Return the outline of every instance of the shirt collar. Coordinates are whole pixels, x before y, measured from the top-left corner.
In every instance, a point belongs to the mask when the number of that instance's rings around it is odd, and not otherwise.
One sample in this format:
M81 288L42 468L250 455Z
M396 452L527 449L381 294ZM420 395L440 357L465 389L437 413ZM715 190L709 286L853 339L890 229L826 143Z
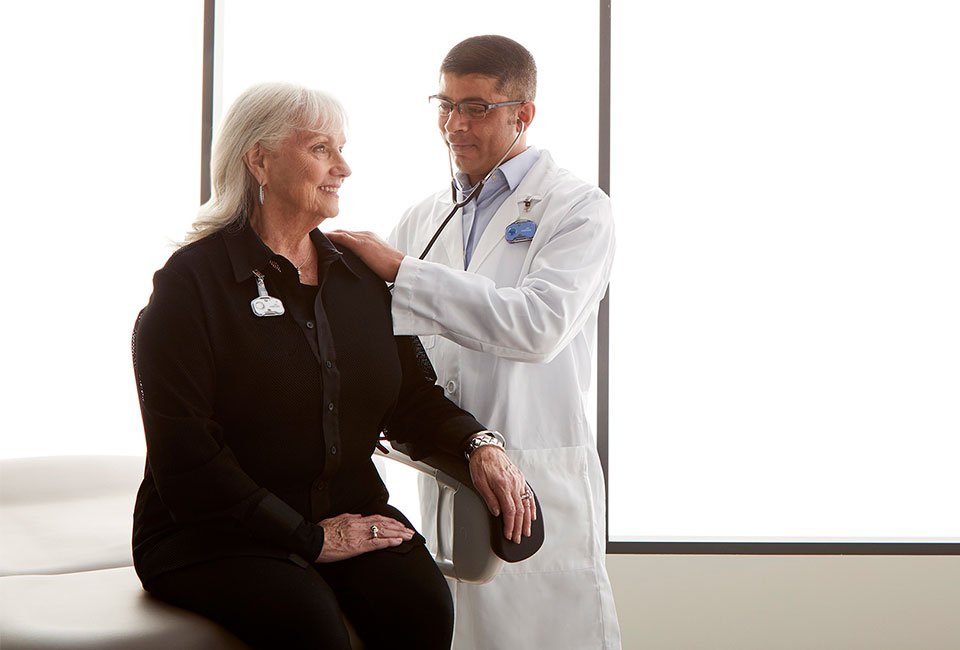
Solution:
M231 263L236 281L240 282L250 278L254 268L266 273L268 267L280 268L281 272L287 268L296 269L289 261L274 252L264 244L253 228L245 220L242 226L236 227L229 227L223 231L223 237ZM315 229L310 232L310 238L318 253L318 265L333 263L338 261L357 277L361 276L359 270L352 265L357 263L347 259L319 229Z
M539 159L541 152L538 148L531 146L524 151L503 163L495 174L481 192L480 201L488 194L488 189L492 191L496 186L505 181L510 190L513 191ZM464 172L456 171L455 176L458 188L464 197L473 189L469 184L469 177ZM503 181L499 180L502 176Z

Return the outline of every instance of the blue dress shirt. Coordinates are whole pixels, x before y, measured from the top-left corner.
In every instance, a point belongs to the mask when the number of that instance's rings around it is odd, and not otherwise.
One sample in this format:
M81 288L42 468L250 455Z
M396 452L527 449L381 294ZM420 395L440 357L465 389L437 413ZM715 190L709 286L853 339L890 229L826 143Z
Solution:
M502 204L518 185L540 157L540 150L531 146L502 165L484 186L477 200L472 201L462 209L462 219L464 262L464 270L468 267L477 244L485 229ZM456 183L460 195L458 200L462 200L472 191L467 174L458 171L455 175Z

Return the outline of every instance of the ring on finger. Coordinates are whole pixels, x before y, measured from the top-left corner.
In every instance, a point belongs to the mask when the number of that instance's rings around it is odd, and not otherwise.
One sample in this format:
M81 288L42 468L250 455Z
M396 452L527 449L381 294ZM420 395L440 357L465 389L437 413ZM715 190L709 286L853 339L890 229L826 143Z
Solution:
M520 496L521 500L526 500L531 498L532 494L530 490L526 489Z
M375 524L370 526L370 530L372 534L372 537L375 539L379 538L380 529L375 525Z

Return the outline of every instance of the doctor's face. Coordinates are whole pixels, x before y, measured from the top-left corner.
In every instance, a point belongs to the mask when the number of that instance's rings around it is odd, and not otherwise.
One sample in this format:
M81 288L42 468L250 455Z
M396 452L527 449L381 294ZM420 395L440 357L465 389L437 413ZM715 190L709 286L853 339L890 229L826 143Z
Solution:
M532 118L532 103L489 109L483 119L471 119L463 116L454 108L447 117L438 116L441 132L450 149L457 168L469 176L471 184L476 184L491 170L508 149L519 131L518 119L522 116L529 125L527 114ZM470 102L490 104L525 99L520 97L508 97L496 91L497 82L495 78L479 74L459 75L444 73L440 80L439 97L453 103ZM522 152L526 148L524 135L511 152L508 159Z

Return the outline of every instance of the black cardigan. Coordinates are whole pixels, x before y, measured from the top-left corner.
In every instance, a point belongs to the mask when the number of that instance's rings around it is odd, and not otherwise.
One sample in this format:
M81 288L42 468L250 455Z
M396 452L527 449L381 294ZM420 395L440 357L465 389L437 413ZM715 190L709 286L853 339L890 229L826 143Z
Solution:
M322 528L313 524L340 513L385 514L409 522L387 503L387 493L370 458L380 432L388 428L391 439L414 443L422 451L460 451L467 438L484 427L444 397L415 338L393 336L389 294L383 283L350 251L340 252L317 229L310 235L319 255L320 290L311 310L304 304L296 270L286 259L271 252L249 226L208 236L177 251L155 275L153 295L138 318L133 341L133 354L147 446L147 462L134 513L133 546L135 567L144 583L161 572L210 559L247 554L289 558L300 563L317 559L323 544ZM263 273L266 290L285 304L283 316L256 317L250 303L258 294L253 268Z

